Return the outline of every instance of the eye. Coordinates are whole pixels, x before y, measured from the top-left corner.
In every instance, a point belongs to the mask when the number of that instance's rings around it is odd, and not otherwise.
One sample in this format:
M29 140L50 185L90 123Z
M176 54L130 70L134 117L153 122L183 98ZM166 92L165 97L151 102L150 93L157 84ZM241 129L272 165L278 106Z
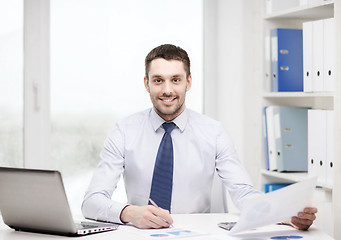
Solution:
M180 79L176 79L178 78L174 79L173 78L173 82L177 83L180 82Z
M162 79L155 79L154 82L157 83L162 83Z

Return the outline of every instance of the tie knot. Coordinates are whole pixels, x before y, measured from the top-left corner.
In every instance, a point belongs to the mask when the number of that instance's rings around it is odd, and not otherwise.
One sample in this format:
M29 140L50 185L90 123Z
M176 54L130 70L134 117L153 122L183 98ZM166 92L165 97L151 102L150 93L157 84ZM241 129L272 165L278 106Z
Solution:
M176 125L172 122L166 122L162 124L164 129L166 133L171 133L173 129L174 129Z

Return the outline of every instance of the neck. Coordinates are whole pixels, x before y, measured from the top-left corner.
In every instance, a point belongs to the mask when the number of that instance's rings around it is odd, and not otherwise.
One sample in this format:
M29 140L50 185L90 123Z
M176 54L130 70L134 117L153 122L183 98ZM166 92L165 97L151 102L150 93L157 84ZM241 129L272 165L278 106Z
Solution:
M185 107L178 109L179 110L171 114L163 114L160 112L154 107L155 112L164 120L167 122L173 121L176 118L180 115L182 114L185 109Z

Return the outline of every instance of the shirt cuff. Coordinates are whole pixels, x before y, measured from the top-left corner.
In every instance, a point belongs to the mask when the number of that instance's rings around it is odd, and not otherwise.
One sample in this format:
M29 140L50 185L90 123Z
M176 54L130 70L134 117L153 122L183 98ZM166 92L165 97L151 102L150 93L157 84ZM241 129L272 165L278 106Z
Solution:
M110 222L125 224L124 223L126 222L122 222L121 219L121 214L124 209L125 208L129 205L126 204L117 203L113 205L112 205L109 212L109 217L108 215Z
M130 206L131 205L127 205L124 207L123 208L121 212L119 217L121 222L121 223L125 224L129 222L126 222L122 221L122 217L121 219L122 213L126 207Z

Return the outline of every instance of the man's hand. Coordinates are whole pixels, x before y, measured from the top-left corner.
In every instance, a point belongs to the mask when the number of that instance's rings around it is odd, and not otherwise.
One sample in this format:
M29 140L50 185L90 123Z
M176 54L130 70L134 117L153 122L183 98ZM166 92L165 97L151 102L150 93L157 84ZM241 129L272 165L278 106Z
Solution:
M317 208L313 207L306 207L303 212L300 212L296 215L298 216L293 216L291 219L291 225L299 230L306 230L311 226L313 222L316 218L315 213L317 213Z
M124 222L130 222L135 226L138 228L144 229L155 228L162 228L169 227L173 223L173 219L172 219L168 210L165 210L151 205L143 206L137 206L131 205L129 206L128 206L122 211L121 216L121 220Z

